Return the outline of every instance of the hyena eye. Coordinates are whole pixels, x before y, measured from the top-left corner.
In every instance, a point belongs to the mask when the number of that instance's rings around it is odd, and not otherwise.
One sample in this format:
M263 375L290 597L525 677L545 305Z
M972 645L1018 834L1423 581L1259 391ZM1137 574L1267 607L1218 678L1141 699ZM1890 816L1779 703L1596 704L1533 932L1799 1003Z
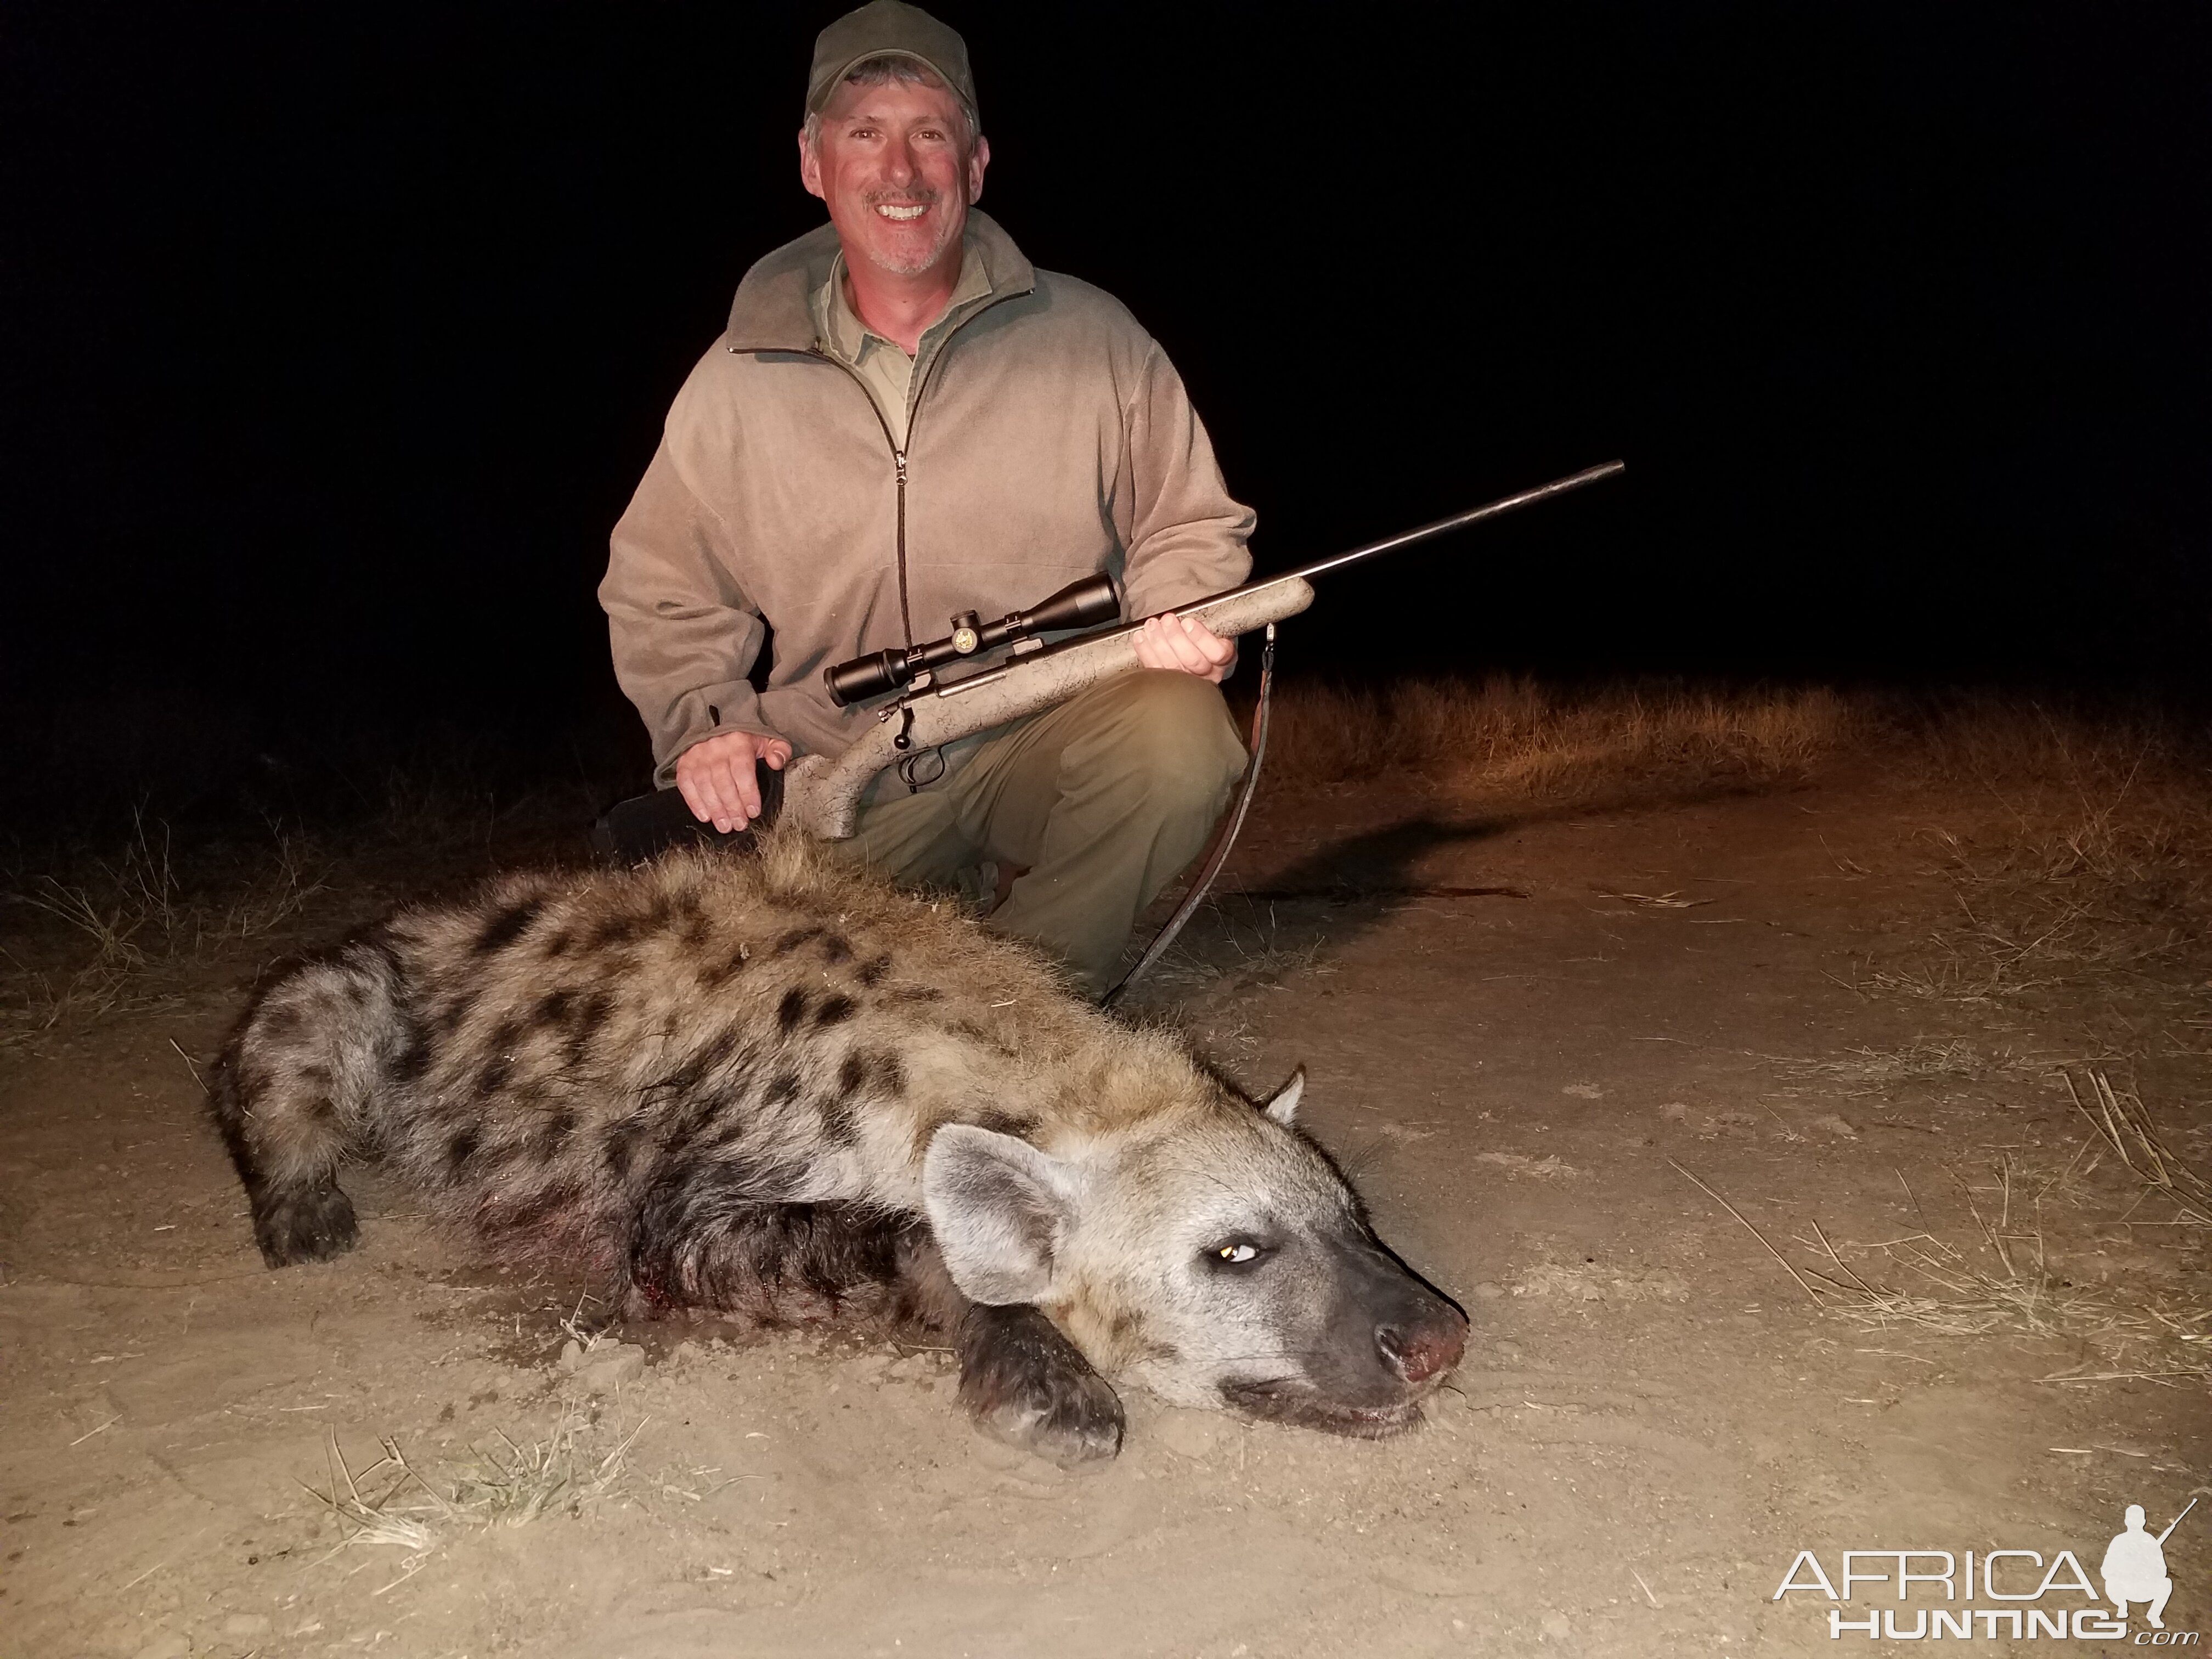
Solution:
M1263 1253L1261 1247L1247 1241L1234 1241L1217 1246L1208 1253L1212 1260L1224 1265L1236 1266L1247 1265L1258 1260Z

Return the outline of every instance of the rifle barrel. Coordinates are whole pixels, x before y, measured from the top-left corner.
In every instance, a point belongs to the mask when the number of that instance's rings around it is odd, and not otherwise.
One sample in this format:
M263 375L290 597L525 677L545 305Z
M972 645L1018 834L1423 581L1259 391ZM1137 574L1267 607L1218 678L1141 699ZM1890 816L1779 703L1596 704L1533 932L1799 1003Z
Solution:
M1498 516L1619 474L1626 470L1626 463L1616 459L1325 559L1295 570L1263 578L1174 607L1179 615L1194 617L1222 602L1303 584L1307 578ZM1047 648L1044 655L1054 655L1137 633L1145 623L1140 620L1066 639ZM968 678L938 686L937 696L945 696L984 679L994 678L1019 664L1010 663Z
M1222 601L1303 582L1309 577L1516 510L1612 477L1626 470L1625 462L1616 459L1287 572L1264 578L1175 607L1180 615L1195 615ZM1054 654L1100 641L1133 635L1144 625L1141 620L1065 640L1048 648L1047 654ZM939 688L940 695L951 687Z
M1516 510L1625 471L1625 462L1616 459L1335 556L1286 574L1306 578Z
M2185 1508L2157 1538L2157 1542L2162 1546L2165 1541L2195 1505L2197 1499L2192 1498Z

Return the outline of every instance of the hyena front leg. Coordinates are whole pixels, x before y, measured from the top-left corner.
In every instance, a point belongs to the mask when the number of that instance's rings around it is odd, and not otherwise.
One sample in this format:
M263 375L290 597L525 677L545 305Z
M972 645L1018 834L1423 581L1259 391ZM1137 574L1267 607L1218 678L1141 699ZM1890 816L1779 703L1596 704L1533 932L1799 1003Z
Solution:
M1024 1304L995 1306L972 1302L954 1285L933 1242L924 1231L909 1237L902 1253L902 1302L924 1322L950 1334L961 1368L959 1398L984 1433L1068 1468L1116 1456L1124 1434L1124 1413L1114 1389L1037 1308Z
M1068 1468L1112 1457L1120 1450L1124 1430L1123 1409L1113 1389L1044 1315L1033 1306L973 1304L960 1325L955 1341L961 1364L960 1399L986 1433Z
M213 1114L247 1191L258 1249L270 1267L335 1256L354 1247L358 1234L354 1208L336 1182L337 1166L356 1140L366 1105L386 1077L400 1022L394 995L394 970L380 952L357 949L337 959L299 969L271 988L257 1003L216 1063L210 1096Z

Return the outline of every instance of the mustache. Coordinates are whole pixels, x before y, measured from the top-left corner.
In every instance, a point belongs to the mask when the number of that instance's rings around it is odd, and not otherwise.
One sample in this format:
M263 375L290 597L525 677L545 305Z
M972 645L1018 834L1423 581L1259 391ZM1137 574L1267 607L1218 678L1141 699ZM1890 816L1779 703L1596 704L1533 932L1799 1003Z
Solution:
M867 191L862 194L864 204L872 208L878 205L908 206L933 205L942 198L944 192L933 187L916 185L904 188Z

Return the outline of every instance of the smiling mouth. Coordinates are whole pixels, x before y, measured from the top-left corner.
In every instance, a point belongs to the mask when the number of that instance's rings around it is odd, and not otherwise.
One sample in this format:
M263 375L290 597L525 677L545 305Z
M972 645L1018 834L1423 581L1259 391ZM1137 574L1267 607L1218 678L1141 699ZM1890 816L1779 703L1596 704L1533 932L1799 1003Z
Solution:
M875 210L882 217L896 222L909 222L922 216L928 210L929 204L877 204Z

